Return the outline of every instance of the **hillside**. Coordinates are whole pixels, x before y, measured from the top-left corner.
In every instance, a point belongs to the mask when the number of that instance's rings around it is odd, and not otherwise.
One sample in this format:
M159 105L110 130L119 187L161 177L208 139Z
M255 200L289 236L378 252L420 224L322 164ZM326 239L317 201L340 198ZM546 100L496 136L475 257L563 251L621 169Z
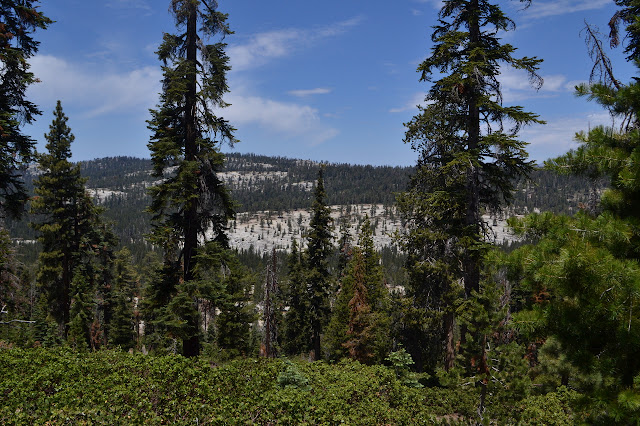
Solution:
M301 240L307 227L313 191L320 163L305 160L232 153L227 155L226 166L222 176L229 187L237 204L237 218L230 223L230 239L233 246L241 250L251 249L259 254L274 247L286 250L294 239ZM394 207L395 194L407 187L413 168L341 164L325 164L325 184L329 203L332 207L336 237L340 223L348 223L354 236L366 213L375 226L375 243L379 249L392 244L392 234L403 225ZM106 219L113 223L114 229L122 244L130 246L138 259L149 249L143 238L150 228L150 216L143 213L150 200L146 191L153 182L150 160L128 157L113 157L81 162L82 173L87 179L87 187L98 203L104 207ZM496 242L501 243L511 240L504 220L509 216L538 210L547 210L559 213L573 213L592 198L592 185L578 178L558 176L540 169L533 173L531 181L521 184L514 195L514 202L508 209L493 216L485 215L485 221L493 228ZM23 221L6 223L13 238L18 240L33 241L36 233ZM31 167L25 175L27 187L32 190L37 168Z

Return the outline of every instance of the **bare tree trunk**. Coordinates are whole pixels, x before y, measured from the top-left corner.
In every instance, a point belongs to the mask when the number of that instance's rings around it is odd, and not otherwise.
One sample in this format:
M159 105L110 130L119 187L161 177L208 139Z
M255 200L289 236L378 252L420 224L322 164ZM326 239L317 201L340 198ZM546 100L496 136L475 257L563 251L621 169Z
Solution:
M186 162L197 161L197 147L196 98L197 83L196 78L197 56L197 4L188 0L187 4L188 12L186 43L186 58L189 69L188 82L188 88L185 98L185 158ZM185 282L192 281L194 277L195 256L198 244L198 230L199 226L198 215L198 202L197 198L188 201L185 211L184 222L184 228L183 277ZM198 356L200 351L199 332L200 323L196 324L189 324L191 330L196 330L193 335L183 340L183 355L187 357ZM197 310L197 300L193 301Z
M445 314L444 321L444 325L446 336L446 342L445 365L445 370L448 371L454 367L455 355L454 332L454 327L455 321L454 312L450 310Z

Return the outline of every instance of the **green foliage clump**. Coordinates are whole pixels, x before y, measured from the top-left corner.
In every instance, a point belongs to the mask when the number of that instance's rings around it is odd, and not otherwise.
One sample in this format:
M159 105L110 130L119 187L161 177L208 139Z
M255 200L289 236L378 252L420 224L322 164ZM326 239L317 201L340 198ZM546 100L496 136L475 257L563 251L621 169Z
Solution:
M287 387L291 387L302 390L307 391L311 389L308 379L306 378L292 362L288 360L284 360L282 367L277 379L279 385L284 388Z
M391 353L386 359L387 361L391 363L392 368L396 375L396 376L404 385L415 388L420 388L424 386L419 383L415 374L410 369L413 364L415 364L410 355L403 347L399 350Z

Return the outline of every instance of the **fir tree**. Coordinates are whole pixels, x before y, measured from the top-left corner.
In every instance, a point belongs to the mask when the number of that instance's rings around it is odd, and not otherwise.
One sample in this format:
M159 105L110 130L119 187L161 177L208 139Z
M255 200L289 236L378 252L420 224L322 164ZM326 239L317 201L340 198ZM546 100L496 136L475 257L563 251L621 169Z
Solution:
M286 285L283 291L283 296L286 301L288 308L284 316L283 322L282 343L284 352L288 355L297 355L310 350L311 337L310 335L309 310L304 277L304 269L302 263L301 254L298 248L297 240L294 239L292 244L291 251L288 257L287 264L288 272Z
M280 321L279 296L279 291L277 273L278 269L277 264L277 256L275 246L272 250L271 258L267 267L265 288L264 290L263 313L264 328L263 343L261 350L266 357L273 358L277 357L278 347L278 325Z
M354 359L362 363L367 363L373 358L372 343L373 325L365 278L365 261L360 250L355 250L353 260L353 287L352 296L348 303L347 341L343 345L348 351L350 358Z
M58 324L64 337L71 318L70 311L72 300L72 281L77 268L84 263L86 271L93 271L96 265L89 268L90 258L98 255L102 249L108 250L115 243L113 235L108 232L107 228L102 226L99 217L101 210L94 206L84 188L85 180L80 174L80 167L70 162L71 153L70 146L74 139L59 101L58 101L49 133L45 136L47 140L47 153L38 156L39 166L42 173L35 182L35 196L31 204L31 212L37 220L30 225L39 233L38 239L43 247L39 259L37 282L47 298L50 312Z
M0 2L0 176L0 214L8 213L12 216L20 216L28 196L21 180L20 170L33 160L35 141L28 136L21 133L20 125L32 123L36 116L41 114L37 107L26 99L27 88L38 80L29 70L30 66L28 61L37 51L39 43L31 35L38 29L45 29L53 22L37 10L37 0L8 0Z
M331 225L330 209L326 204L326 193L324 187L323 172L325 168L321 168L318 173L318 178L315 191L315 197L312 207L312 215L305 254L304 262L307 274L306 279L307 295L309 306L309 315L311 334L311 347L313 351L313 359L318 361L321 357L321 338L324 326L328 320L330 309L329 303L330 283L329 261L333 248L331 242L332 237L330 223Z
M361 226L358 238L359 246L352 248L352 256L340 281L340 287L331 316L325 339L330 358L337 359L348 356L367 363L383 361L390 349L390 300L389 293L385 286L380 258L374 247L371 224L367 215Z
M230 69L224 43L205 44L206 38L223 38L231 33L226 21L228 16L217 11L217 2L213 0L171 0L171 9L181 33L177 35L166 34L157 54L164 65L163 89L158 107L152 111L149 125L152 135L149 145L154 169L153 175L162 181L149 190L153 200L149 210L153 215L154 227L149 241L165 249L165 279L162 285L168 287L160 291L168 296L180 295L170 303L178 315L186 315L182 320L187 322L182 329L186 334L181 335L184 356L196 356L200 350L200 328L197 299L190 293L195 272L199 238L213 236L213 240L227 245L226 228L227 222L233 215L232 203L228 192L218 174L223 165L223 156L218 149L220 141L234 142L233 129L228 122L214 114L212 108L224 107L223 95L228 91L226 73ZM168 300L164 297L147 306L165 307ZM186 305L178 306L178 300Z
M407 125L405 140L419 154L418 164L407 191L397 199L400 210L409 226L402 239L408 257L407 264L410 275L408 294L417 308L425 310L430 318L442 321L440 342L445 342L445 368L452 368L454 359L454 301L461 296L468 298L480 289L482 257L488 247L480 211L498 209L503 202L509 200L517 178L530 172L533 164L528 161L524 143L515 138L522 125L541 123L537 115L523 111L521 106L503 106L498 76L503 65L527 72L534 86L539 87L543 81L535 74L541 60L534 58L514 58L514 46L500 42L497 33L514 29L514 24L498 7L487 0L452 0L444 3L432 36L434 46L430 55L418 68L422 81L433 82L423 108ZM414 358L421 367L423 356L414 352Z
M135 346L136 342L135 330L134 307L135 298L138 293L138 279L137 274L132 265L132 258L130 252L126 247L115 253L113 267L114 271L113 288L113 315L109 324L108 335L109 343L114 346L119 346L124 349L128 349Z

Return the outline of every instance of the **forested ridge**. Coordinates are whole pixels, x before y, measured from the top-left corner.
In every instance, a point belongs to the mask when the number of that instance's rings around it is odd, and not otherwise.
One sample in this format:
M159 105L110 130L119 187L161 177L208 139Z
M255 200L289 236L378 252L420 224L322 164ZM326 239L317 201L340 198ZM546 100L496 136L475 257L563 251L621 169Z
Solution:
M596 126L576 134L578 147L539 166L529 159L521 128L545 124L538 112L504 102L500 76L505 66L521 70L535 90L541 88L540 57L521 56L502 34L516 29L513 21L491 0L450 0L443 2L431 35L433 46L416 71L428 88L415 116L407 123L404 142L417 153L415 167L365 166L222 152L237 142L235 125L224 118L231 62L225 39L233 35L231 22L215 0L171 0L169 11L175 23L175 33L165 33L156 53L162 65L162 89L148 121L150 159L114 157L76 163L71 161L75 137L61 101L57 101L41 153L21 127L44 113L27 99L27 87L37 81L28 64L39 48L35 36L52 23L33 0L6 0L0 6L0 348L0 420L3 424L192 423L311 424L637 424L640 417L640 156L640 81L619 82L602 42L622 50L631 65L640 66L640 0L616 0L617 12L608 20L610 35L602 37L589 22L583 31L594 67L590 81L576 86L576 95L603 107L617 126Z
M262 211L281 212L309 208L318 167L320 163L305 160L234 153L226 153L224 173L236 172L237 176L228 176L232 196L238 213ZM113 223L114 231L122 242L141 242L149 230L150 216L143 213L148 206L149 198L146 188L152 183L150 160L130 157L113 157L80 162L82 176L87 178L86 186L99 204L105 208L104 216ZM371 166L327 163L325 177L327 189L327 204L332 205L380 204L391 207L395 202L395 195L405 188L414 167ZM543 169L532 171L531 179L522 180L518 185L513 202L503 215L523 214L537 210L569 214L585 207L593 197L593 189L598 194L606 185L606 181L592 182L587 178L559 175ZM35 232L29 228L27 220L17 221L8 219L6 225L13 238L35 240ZM24 175L25 188L32 195L34 179L37 175L37 170L31 166Z

